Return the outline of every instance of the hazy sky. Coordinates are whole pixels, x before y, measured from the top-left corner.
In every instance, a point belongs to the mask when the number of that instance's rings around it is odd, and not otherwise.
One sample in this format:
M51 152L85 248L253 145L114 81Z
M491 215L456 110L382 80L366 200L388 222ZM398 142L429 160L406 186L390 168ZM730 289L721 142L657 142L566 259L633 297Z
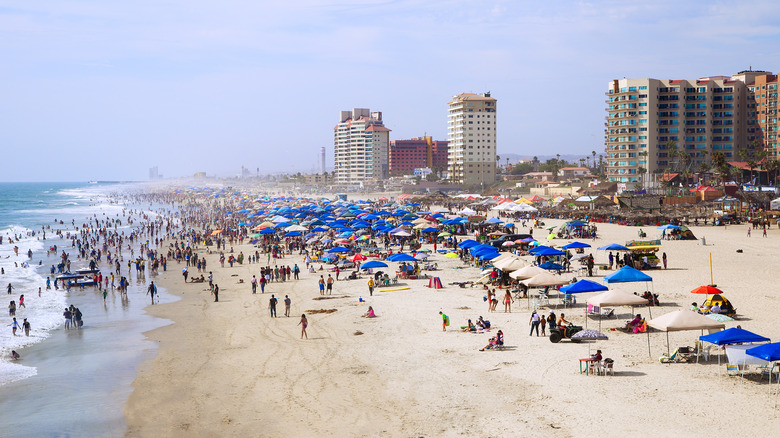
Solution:
M198 171L227 176L238 173L241 165L264 172L309 171L315 169L320 146L327 147L328 166L332 166L332 133L340 111L362 106L383 112L393 140L426 134L446 140L446 104L455 93L491 91L498 100L498 152L528 155L602 153L605 91L609 80L626 77L687 78L731 74L747 68L780 71L780 3L776 1L589 1L358 1L170 0L162 1L70 0L0 1L0 144L2 148L2 181L80 181L94 179L147 179L148 168L156 164L165 176L186 176Z

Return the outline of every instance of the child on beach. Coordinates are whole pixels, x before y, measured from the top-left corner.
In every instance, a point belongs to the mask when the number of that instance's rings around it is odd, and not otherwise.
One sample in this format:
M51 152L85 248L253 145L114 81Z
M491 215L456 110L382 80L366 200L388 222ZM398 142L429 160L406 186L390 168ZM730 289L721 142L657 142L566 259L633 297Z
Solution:
M305 314L302 314L300 320L298 324L302 326L301 337L302 340L304 337L308 340L308 336L306 330L306 329L308 325L308 322Z
M16 332L19 327L19 325L15 317L13 320L11 324L8 325L12 327L13 336L17 336L16 333Z

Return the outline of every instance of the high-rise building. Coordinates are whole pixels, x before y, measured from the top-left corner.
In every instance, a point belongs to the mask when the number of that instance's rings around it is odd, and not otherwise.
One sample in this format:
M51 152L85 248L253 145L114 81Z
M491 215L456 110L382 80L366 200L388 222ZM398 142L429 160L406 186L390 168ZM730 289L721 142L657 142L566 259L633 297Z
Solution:
M448 126L449 146L449 154L448 165L450 178L453 182L468 185L483 185L493 183L496 178L496 99L491 97L489 93L482 94L464 93L453 97L449 104Z
M154 166L150 168L149 169L149 178L150 180L154 180L159 179L159 177L158 166Z
M427 167L432 169L434 172L445 171L448 166L448 141L435 141L429 136L418 137L407 140L396 140L390 141L389 152L389 171L390 175L396 175L411 174L414 169Z
M608 86L605 131L606 170L608 181L639 184L652 180L652 174L668 172L695 172L711 161L713 153L722 152L728 161L740 161L740 150L763 149L769 158L777 158L777 93L778 81L777 76L761 71L744 71L735 75L706 77L694 80L661 80L649 78L612 80Z
M351 111L341 111L339 121L334 130L334 155L335 183L340 184L358 184L364 181L386 179L389 171L388 157L389 135L390 130L384 126L381 112L372 112L365 108L356 108Z
M325 173L326 161L326 149L325 147L321 147L320 151L319 164L319 171L320 175Z

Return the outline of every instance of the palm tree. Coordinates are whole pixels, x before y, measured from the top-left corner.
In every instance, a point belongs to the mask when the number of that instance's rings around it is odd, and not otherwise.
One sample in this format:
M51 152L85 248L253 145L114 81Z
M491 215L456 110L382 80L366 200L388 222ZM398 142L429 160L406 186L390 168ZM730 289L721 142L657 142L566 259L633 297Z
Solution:
M780 170L780 162L776 159L771 159L773 160L766 161L763 166L764 170L766 170L768 175L771 173L773 176L772 183L776 186L777 175L777 171Z

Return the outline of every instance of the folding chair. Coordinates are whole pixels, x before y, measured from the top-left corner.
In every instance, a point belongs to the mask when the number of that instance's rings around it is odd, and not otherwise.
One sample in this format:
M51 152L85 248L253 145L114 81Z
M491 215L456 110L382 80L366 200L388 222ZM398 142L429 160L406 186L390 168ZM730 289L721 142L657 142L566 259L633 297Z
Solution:
M603 373L605 377L608 373L614 376L614 362L611 358L606 358L605 360L604 358Z

